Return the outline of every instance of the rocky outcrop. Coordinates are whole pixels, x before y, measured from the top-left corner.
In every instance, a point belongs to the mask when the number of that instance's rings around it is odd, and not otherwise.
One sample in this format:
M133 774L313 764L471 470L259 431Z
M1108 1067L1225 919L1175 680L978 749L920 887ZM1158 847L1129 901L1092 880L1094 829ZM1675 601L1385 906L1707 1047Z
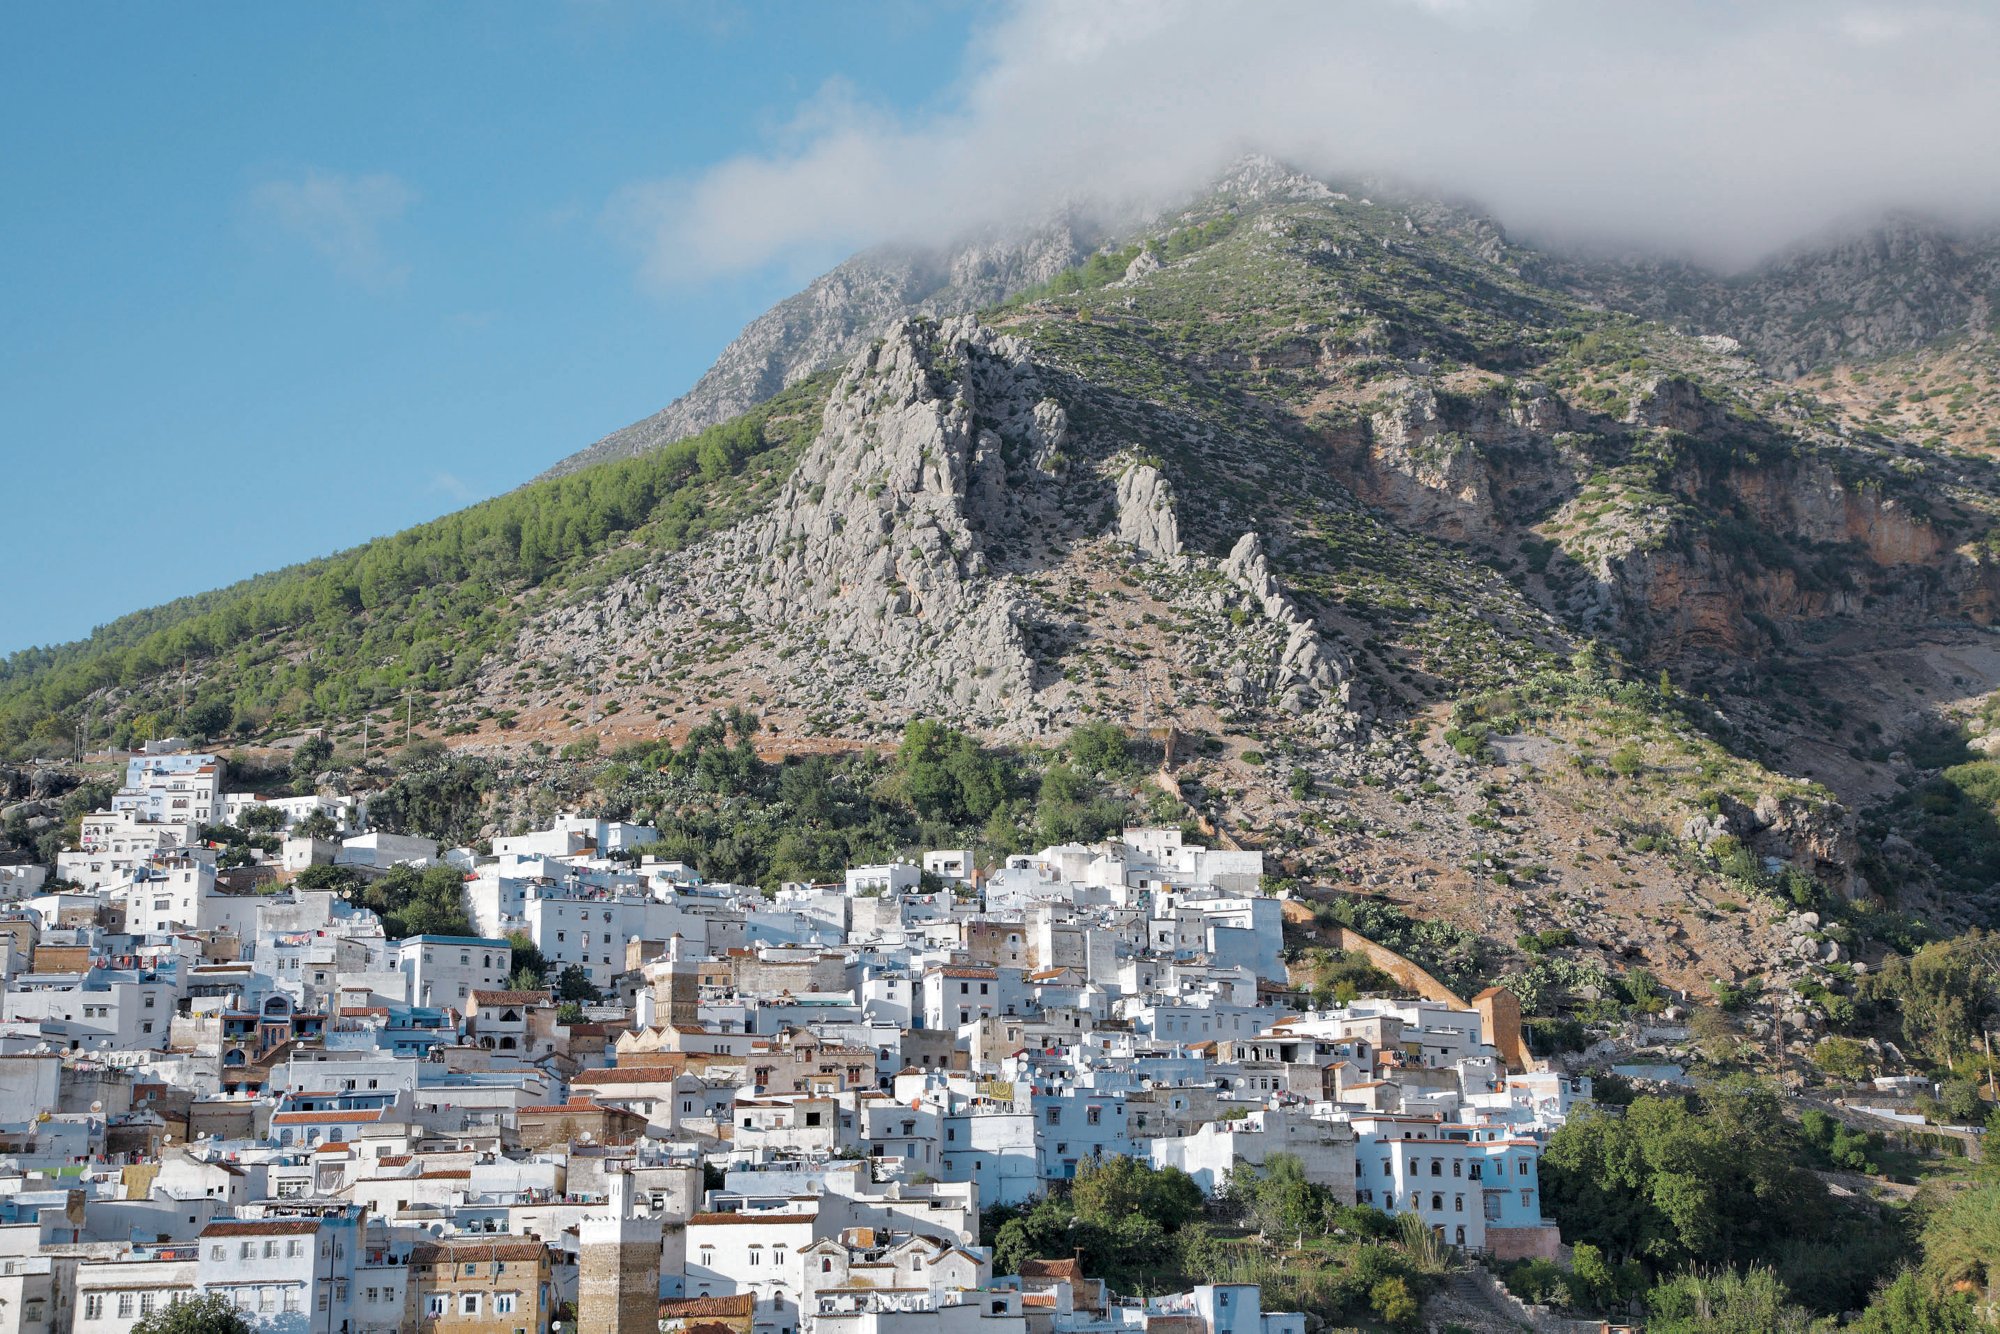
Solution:
M1467 435L1447 429L1442 421L1437 394L1426 380L1407 382L1390 394L1388 406L1370 416L1370 465L1377 483L1374 499L1397 510L1408 522L1457 536L1490 527L1495 516L1490 473L1475 443Z
M1119 539L1149 559L1176 560L1182 551L1171 487L1157 467L1149 463L1130 462L1119 471L1116 482Z
M775 624L809 619L847 652L900 666L912 685L976 711L997 714L1025 707L1032 692L1032 665L1011 594L991 575L981 531L1002 518L977 509L1006 503L1006 453L1010 440L1027 447L1060 433L1022 344L961 316L938 325L916 320L897 321L878 345L854 358L831 396L822 429L767 516L738 533L736 548L756 566L745 609Z
M1277 631L1270 649L1257 659L1239 663L1232 686L1238 693L1295 715L1325 710L1333 726L1347 726L1353 721L1349 666L1336 655L1313 623L1303 616L1271 570L1259 534L1246 531L1220 566L1222 576L1246 597L1255 615Z

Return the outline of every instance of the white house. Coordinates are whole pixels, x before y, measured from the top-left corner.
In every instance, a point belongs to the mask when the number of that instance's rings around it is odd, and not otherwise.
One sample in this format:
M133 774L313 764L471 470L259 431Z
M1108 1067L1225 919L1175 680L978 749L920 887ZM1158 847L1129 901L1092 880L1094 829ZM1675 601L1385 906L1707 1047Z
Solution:
M472 991L506 989L513 973L512 944L503 939L422 934L395 942L395 966L406 978L408 1002L415 1005L448 1007L463 1011Z

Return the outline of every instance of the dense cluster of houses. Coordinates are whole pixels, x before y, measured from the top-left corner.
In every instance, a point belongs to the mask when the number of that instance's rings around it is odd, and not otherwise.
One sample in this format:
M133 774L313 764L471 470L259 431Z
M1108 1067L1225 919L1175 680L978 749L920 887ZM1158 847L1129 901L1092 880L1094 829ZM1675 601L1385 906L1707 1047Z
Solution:
M1539 1145L1590 1094L1588 1081L1533 1068L1505 992L1368 999L1316 1010L1286 982L1283 899L1264 894L1259 853L1194 847L1173 830L1133 829L1106 845L1053 847L982 871L965 850L849 870L841 883L757 888L706 883L689 865L648 856L653 829L581 816L474 851L368 830L366 805L344 797L261 798L228 792L213 755L134 756L124 786L48 878L16 873L0 888L0 1334L119 1334L182 1295L221 1293L259 1330L534 1334L579 1323L592 1334L922 1334L939 1328L993 1334L1303 1334L1303 1316L1262 1310L1256 1286L1216 1285L1142 1301L1108 1292L1073 1260L1036 1261L1001 1276L978 1241L981 1209L1026 1201L1114 1154L1181 1169L1212 1192L1238 1167L1289 1154L1338 1198L1420 1216L1451 1244L1508 1257L1554 1253L1537 1180ZM379 917L297 873L327 863L377 877L399 864L455 867L473 933L389 938ZM200 832L264 809L283 849L258 865L222 869ZM541 957L542 978L521 977L522 941Z

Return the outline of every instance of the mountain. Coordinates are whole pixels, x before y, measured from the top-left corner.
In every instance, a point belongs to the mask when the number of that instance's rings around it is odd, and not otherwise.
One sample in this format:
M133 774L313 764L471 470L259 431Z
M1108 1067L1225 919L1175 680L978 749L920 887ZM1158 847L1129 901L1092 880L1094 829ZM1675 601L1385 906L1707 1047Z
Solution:
M635 456L733 418L810 375L844 361L896 318L914 315L942 317L978 311L1045 284L1084 261L1099 245L1120 246L1155 220L1147 211L1064 208L1039 225L991 229L971 240L945 247L886 246L852 257L749 323L688 392L658 413L619 430L553 465L542 477L557 476L591 464ZM1323 191L1326 187L1269 159L1252 156L1218 178L1209 194L1211 207L1229 201L1253 203L1299 189Z
M687 399L550 478L394 538L116 623L84 643L13 657L0 671L0 742L15 752L172 729L279 742L320 727L347 756L392 720L506 765L540 744L637 749L579 782L629 782L660 740L701 736L718 710L756 718L767 758L887 750L919 719L1024 752L1111 722L1164 758L1128 807L1265 850L1276 867L1476 936L1540 1022L1644 974L1678 988L1769 986L1794 1037L1826 1034L1872 964L1935 931L2000 919L2000 769L1982 747L2000 732L1994 462L1981 448L1941 448L1871 408L1816 394L1813 385L1896 382L1902 360L1982 346L1979 247L1966 240L1855 242L1739 280L1539 254L1467 208L1329 183L1253 161L1189 204L1121 229L1086 255L1074 226L994 249L991 263L868 257L758 323ZM995 848L1030 836L1003 808L987 833ZM525 807L489 793L492 828ZM1994 420L1974 389L1965 418Z
M1039 228L949 249L881 248L849 259L749 324L687 393L658 413L615 432L555 464L543 476L554 477L594 464L638 455L732 419L802 379L849 356L893 319L909 313L959 314L994 305L1021 290L1043 283L1081 261L1095 243L1076 221L1063 216Z

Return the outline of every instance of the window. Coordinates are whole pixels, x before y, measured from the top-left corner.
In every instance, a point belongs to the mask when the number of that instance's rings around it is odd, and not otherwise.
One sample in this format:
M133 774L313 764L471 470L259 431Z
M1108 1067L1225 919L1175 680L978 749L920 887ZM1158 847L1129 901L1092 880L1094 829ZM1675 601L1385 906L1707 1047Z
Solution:
M263 1242L262 1251L263 1258L276 1258L278 1254L278 1242L274 1239L268 1239Z
M255 1251L255 1244L249 1241L245 1241L240 1244L239 1253L239 1259L249 1259L253 1258Z
M1052 1126L1060 1124L1060 1114L1061 1110L1059 1107L1051 1106L1046 1109L1046 1115L1045 1124Z
M446 1297L441 1294L435 1294L428 1297L426 1303L426 1317L435 1319L444 1316L446 1309Z
M86 1296L84 1303L85 1319L96 1320L101 1318L103 1313L103 1295L98 1293L92 1293Z
M1434 1177L1438 1177L1442 1175L1442 1165L1441 1160L1433 1159L1430 1165L1430 1174Z
M517 1294L510 1292L495 1294L494 1303L494 1314L499 1315L509 1315L515 1313L517 1301Z
M1459 1178L1463 1173L1463 1161L1454 1159L1452 1165L1452 1175Z
M1464 1194L1454 1194L1454 1212L1464 1213Z
M1090 1125L1099 1125L1101 1121L1102 1109L1098 1106L1089 1106L1086 1110L1086 1122Z
M1226 1307L1230 1305L1231 1295L1228 1291L1224 1290L1217 1293L1217 1302L1219 1307Z
M226 1255L226 1247L222 1245L218 1244L211 1247L210 1259L220 1261L224 1259Z
M1431 1197L1431 1204L1430 1206L1433 1211L1442 1211L1443 1206L1441 1193L1433 1193Z
M273 1289L266 1286L258 1289L258 1310L261 1315L276 1312L276 1295Z
M475 1316L479 1314L481 1307L481 1295L476 1293L460 1294L459 1303L459 1311L460 1315Z
M135 1309L135 1294L129 1291L118 1293L118 1316L122 1319L129 1319L133 1317Z
M155 1311L156 1292L148 1291L140 1294L139 1311L141 1316L150 1316Z

